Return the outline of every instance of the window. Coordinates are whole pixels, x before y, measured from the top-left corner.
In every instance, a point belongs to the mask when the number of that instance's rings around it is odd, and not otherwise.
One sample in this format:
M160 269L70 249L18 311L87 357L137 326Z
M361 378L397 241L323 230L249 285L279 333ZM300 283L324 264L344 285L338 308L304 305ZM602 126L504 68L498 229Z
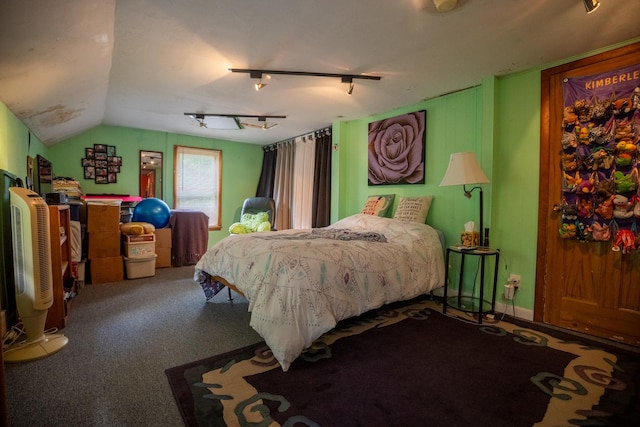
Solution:
M187 147L181 146L175 146L174 155L175 166L174 171L174 187L175 209L185 209L203 211L209 218L209 229L221 229L220 209L221 205L221 166L222 152L218 150Z

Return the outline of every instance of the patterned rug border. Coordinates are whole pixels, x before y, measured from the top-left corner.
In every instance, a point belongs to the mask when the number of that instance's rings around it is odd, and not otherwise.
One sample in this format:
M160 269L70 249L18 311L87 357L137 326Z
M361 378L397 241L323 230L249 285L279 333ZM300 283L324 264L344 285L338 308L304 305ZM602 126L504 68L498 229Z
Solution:
M454 311L445 315L441 311L441 306L436 300L417 300L392 304L359 317L341 322L335 329L322 336L301 358L307 361L314 361L329 357L331 345L340 339L364 333L370 329L387 327L407 319L424 315L424 310L475 324L484 333L504 336L510 334L515 342L530 346L544 346L576 356L566 367L562 376L546 372L542 372L530 380L550 397L545 418L535 425L584 425L596 419L606 422L608 413L598 410L598 403L608 390L623 391L629 385L633 387L632 398L638 399L635 383L629 384L614 378L614 373L625 370L617 364L619 355L638 359L637 355L615 348L561 331L533 329L536 325L514 319L489 321L479 325L465 313ZM226 425L240 425L265 421L264 406L260 402L261 393L244 378L281 368L263 342L166 370L169 379L174 378L177 371L185 371L205 364L212 359L220 359L214 369L201 373L201 380L191 385L201 388L205 399L216 401ZM186 425L197 425L195 418L180 405L180 398L184 399L169 381ZM236 405L228 403L240 401L258 405L259 409L245 410L239 415ZM256 351L253 357L238 357L250 351ZM638 378L638 362L633 366L636 382ZM247 417L242 421L238 417Z

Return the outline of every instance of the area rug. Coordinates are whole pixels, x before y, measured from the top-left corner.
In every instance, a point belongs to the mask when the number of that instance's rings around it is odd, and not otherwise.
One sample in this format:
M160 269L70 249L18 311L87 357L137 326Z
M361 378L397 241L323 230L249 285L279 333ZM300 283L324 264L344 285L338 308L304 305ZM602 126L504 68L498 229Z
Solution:
M407 304L394 304L339 324L337 328L322 337L284 373L264 342L167 370L168 379L186 426L452 426L473 425L508 426L637 425L640 415L638 392L640 377L638 354L587 341L577 342L572 335L550 332L545 333L504 321L480 325L464 320L464 314L442 315L440 305L430 300L415 300Z

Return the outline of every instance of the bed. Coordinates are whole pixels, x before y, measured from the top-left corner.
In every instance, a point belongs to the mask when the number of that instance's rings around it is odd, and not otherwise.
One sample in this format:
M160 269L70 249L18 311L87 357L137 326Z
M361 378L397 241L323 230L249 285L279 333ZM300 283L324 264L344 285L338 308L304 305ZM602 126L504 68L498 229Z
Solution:
M227 285L248 298L251 315L250 326L258 332L272 351L284 371L288 370L291 363L320 336L334 328L338 321L358 315L391 302L411 299L442 286L444 282L444 263L441 235L429 225L364 214L355 214L324 228L304 230L289 230L228 236L211 247L195 266L194 280L202 285L208 298ZM213 292L211 283L217 287Z

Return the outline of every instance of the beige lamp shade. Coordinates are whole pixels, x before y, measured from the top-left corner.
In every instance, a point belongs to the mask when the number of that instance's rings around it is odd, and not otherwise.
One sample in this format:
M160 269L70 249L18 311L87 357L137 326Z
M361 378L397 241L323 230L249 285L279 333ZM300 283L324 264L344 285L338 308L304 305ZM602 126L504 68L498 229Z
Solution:
M451 153L447 170L439 186L447 186L472 184L489 183L489 180L481 168L473 152Z

